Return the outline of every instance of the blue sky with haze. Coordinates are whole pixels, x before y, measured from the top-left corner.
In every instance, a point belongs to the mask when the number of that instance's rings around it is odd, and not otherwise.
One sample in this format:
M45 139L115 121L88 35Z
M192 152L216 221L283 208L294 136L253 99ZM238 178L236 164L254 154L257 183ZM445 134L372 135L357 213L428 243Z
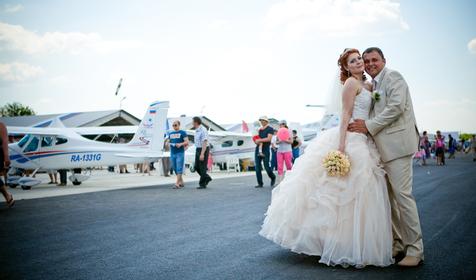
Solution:
M336 60L345 47L355 47L362 50L369 46L381 46L387 58L387 66L400 71L409 83L420 129L434 130L438 129L476 132L476 1L338 0L304 1L285 0L265 1L248 0L232 1L46 1L0 1L0 105L15 101L31 106L40 114L80 111L117 109L121 98L113 95L119 78L124 78L121 96L127 96L122 107L141 118L148 103L157 100L171 100L170 116L197 114L201 112L220 123L252 121L264 114L303 123L319 120L323 113L318 109L304 108L305 104L323 104L336 72Z

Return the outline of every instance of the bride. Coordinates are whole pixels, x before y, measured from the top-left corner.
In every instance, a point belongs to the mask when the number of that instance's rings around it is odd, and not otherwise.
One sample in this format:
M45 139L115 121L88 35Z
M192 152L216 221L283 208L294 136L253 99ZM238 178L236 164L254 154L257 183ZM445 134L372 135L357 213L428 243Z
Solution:
M347 132L348 124L354 119L368 119L372 103L371 84L365 81L363 60L357 49L346 49L337 62L341 70L340 79L343 84L342 97L342 113L340 126L327 130L308 146L304 154L296 161L295 165L285 178L272 192L272 198L260 234L270 240L297 253L320 256L320 262L329 265L355 266L359 268L367 265L387 266L393 263L392 254L392 240L391 215L384 170L380 167L380 157L372 139L363 134ZM351 171L344 177L329 177L322 164L322 160L330 150L338 150L348 155L351 162Z

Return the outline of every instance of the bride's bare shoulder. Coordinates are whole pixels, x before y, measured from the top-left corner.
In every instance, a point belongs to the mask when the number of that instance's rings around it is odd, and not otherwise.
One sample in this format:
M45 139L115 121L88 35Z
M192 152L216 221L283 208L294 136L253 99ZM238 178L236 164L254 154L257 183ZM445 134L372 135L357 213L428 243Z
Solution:
M354 88L358 87L359 83L360 82L356 79L352 77L351 77L347 79L346 79L344 83L344 88Z
M359 94L362 88L361 82L356 79L352 77L350 77L345 81L343 89L344 95L345 93L354 95L354 96Z

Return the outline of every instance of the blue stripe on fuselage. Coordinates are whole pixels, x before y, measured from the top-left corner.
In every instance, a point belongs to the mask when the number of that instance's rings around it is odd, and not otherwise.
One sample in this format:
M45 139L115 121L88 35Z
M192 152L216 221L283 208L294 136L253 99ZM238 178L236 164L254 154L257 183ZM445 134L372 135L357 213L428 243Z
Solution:
M73 154L90 153L101 153L101 151L86 151L82 152L63 152L51 154L43 154L31 156L21 155L15 155L17 156L15 160L19 163L24 163L28 161L33 160L40 158L52 156L69 154ZM13 160L11 156L10 158L12 160Z

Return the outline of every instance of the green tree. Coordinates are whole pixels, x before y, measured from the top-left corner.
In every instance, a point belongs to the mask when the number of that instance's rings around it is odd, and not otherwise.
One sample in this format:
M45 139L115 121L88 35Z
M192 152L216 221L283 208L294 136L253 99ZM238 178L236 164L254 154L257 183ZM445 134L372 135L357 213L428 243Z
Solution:
M1 107L0 108L0 116L4 117L23 116L35 115L35 113L33 109L29 107L17 102L12 102L14 103L9 103Z
M465 139L463 140L467 141L471 139L473 134L465 133L461 133L459 136L460 139Z

